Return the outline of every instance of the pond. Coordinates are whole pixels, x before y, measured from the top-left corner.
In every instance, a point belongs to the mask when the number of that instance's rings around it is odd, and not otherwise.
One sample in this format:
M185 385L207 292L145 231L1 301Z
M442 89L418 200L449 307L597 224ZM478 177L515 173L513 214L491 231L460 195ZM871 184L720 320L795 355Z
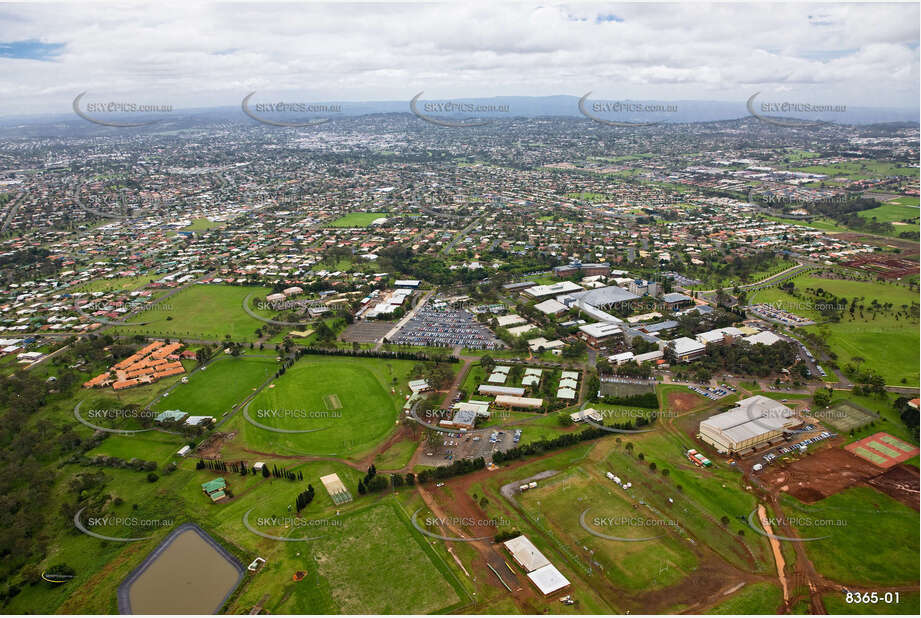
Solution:
M118 590L119 612L123 614L209 614L216 613L243 578L244 570L240 562L195 524L184 524L175 530L127 577Z

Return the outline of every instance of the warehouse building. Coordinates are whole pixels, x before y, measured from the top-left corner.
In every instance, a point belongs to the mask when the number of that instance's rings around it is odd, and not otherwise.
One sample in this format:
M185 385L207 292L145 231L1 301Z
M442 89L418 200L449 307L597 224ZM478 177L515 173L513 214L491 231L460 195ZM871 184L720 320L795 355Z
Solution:
M761 446L783 438L784 431L802 423L801 419L788 407L765 396L757 395L739 401L736 407L728 411L711 417L701 422L699 426L700 438L722 454L741 453L754 450Z

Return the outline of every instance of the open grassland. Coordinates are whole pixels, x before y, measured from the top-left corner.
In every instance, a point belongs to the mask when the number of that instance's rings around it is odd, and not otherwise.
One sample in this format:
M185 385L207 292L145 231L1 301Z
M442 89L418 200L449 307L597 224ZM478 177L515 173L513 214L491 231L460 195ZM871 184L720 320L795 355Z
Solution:
M893 311L899 311L917 301L917 294L900 285L876 282L824 279L802 275L792 280L801 296L797 298L776 288L759 291L749 299L750 303L771 303L797 314L818 321L822 320L821 314L812 308L815 297L805 292L806 288L822 289L848 301L856 297L864 299L858 302L865 306L863 316L856 310L853 319L849 312L845 311L840 322L831 322L804 327L807 331L820 334L838 356L838 363L842 366L858 357L870 367L882 374L888 384L900 384L903 379L909 384L917 384L919 378L918 347L920 342L918 320L901 317L896 319L892 311L873 313L871 306L875 299L879 304L893 303Z
M129 277L116 277L95 279L84 284L73 287L71 291L76 292L101 292L124 291L132 291L137 290L158 279L160 275L150 274Z
M393 444L375 459L375 464L376 468L382 471L391 470L398 470L403 468L407 465L418 446L418 442L410 440L401 440Z
M866 487L854 487L815 503L805 505L788 496L784 497L785 517L797 523L798 534L804 538L825 538L803 544L813 564L821 574L846 585L892 585L917 583L921 574L918 563L919 543L917 533L919 522L918 512L882 493Z
M223 340L229 335L232 341L253 341L257 338L255 333L264 323L248 315L242 308L243 301L248 295L263 296L271 292L268 288L216 285L192 285L160 302L152 309L132 316L128 321L137 323L146 322L142 325L116 327L119 335L137 334L192 339Z
M406 382L415 362L385 359L365 359L328 356L305 356L256 396L248 407L248 416L262 425L289 431L312 431L308 433L290 433L270 431L245 421L241 412L227 426L241 433L236 441L255 451L292 455L297 454L330 455L346 457L367 451L392 431L406 393Z
M879 222L908 222L908 225L895 225L897 231L913 230L917 231L918 227L919 209L917 205L904 205L892 202L888 202L878 207L867 210L859 211L859 215L867 219L874 219Z
M860 160L842 162L829 165L824 165L797 167L794 171L819 174L824 174L830 177L846 177L852 180L874 178L880 178L888 176L899 176L913 178L918 178L919 172L918 167L910 167L886 161L870 161Z
M190 520L199 524L246 565L256 555L267 559L267 566L256 575L249 574L226 610L230 613L246 613L259 602L271 613L427 613L446 611L469 599L442 555L412 528L406 514L392 495L361 497L354 491L360 473L335 462L316 462L287 466L304 474L302 482L225 473L234 498L214 505L200 490L200 483L218 476L215 472L194 469L194 459L172 458L180 468L149 483L145 472L65 466L56 486L46 531L55 540L35 573L62 562L75 570L74 580L57 586L41 582L26 588L3 609L10 612L116 613L116 587L175 526ZM151 538L125 543L99 540L75 531L68 505L74 501L75 491L91 498L95 506L80 519L91 531L119 538ZM152 459L159 442L171 439L163 435L146 438L121 438L116 449L120 457L132 453L143 459ZM335 506L318 479L334 471L357 497L353 503ZM299 516L288 509L297 494L310 484L316 489L316 497ZM283 542L257 536L243 525L243 517L250 509L249 522L258 531L287 538L318 537L315 541ZM102 473L102 481L90 484L80 475ZM292 574L301 569L308 574L302 582L292 582ZM387 574L412 572L412 577L391 578ZM267 460L270 465L286 465L284 461Z
M178 459L176 453L187 441L181 436L158 431L150 431L139 434L128 436L111 434L99 446L87 453L88 458L98 454L121 458L127 461L136 457L144 460L157 462L159 470L171 461Z
M381 212L351 212L327 224L327 227L367 227L375 220L383 217L387 217L389 213Z
M707 614L750 615L776 614L783 605L783 595L780 586L775 583L760 582L747 585L706 612Z

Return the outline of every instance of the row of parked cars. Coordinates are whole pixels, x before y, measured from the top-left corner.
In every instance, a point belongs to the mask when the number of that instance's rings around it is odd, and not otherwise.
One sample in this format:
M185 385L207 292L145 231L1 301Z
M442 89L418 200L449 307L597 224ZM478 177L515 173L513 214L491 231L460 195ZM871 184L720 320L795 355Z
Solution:
M721 385L717 387L701 386L703 387L695 386L690 386L689 389L696 393L713 400L719 399L728 395L736 390L735 388L722 383Z
M832 438L838 435L827 431L823 431L818 435L801 441L791 445L780 447L776 452L771 452L763 455L762 459L768 464L773 463L778 457L798 451L802 452L806 450L808 446L824 440ZM804 428L805 431L815 429L815 426L809 425Z

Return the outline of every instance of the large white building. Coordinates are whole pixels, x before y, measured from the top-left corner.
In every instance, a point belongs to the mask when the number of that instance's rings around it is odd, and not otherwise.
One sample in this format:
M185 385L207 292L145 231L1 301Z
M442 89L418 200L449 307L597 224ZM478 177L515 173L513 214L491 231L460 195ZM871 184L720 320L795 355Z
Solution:
M783 404L761 395L756 395L739 401L736 407L726 412L715 415L701 422L699 428L701 439L715 448L719 453L738 453L755 449L764 444L782 438L784 430L794 427L802 422L795 412Z

